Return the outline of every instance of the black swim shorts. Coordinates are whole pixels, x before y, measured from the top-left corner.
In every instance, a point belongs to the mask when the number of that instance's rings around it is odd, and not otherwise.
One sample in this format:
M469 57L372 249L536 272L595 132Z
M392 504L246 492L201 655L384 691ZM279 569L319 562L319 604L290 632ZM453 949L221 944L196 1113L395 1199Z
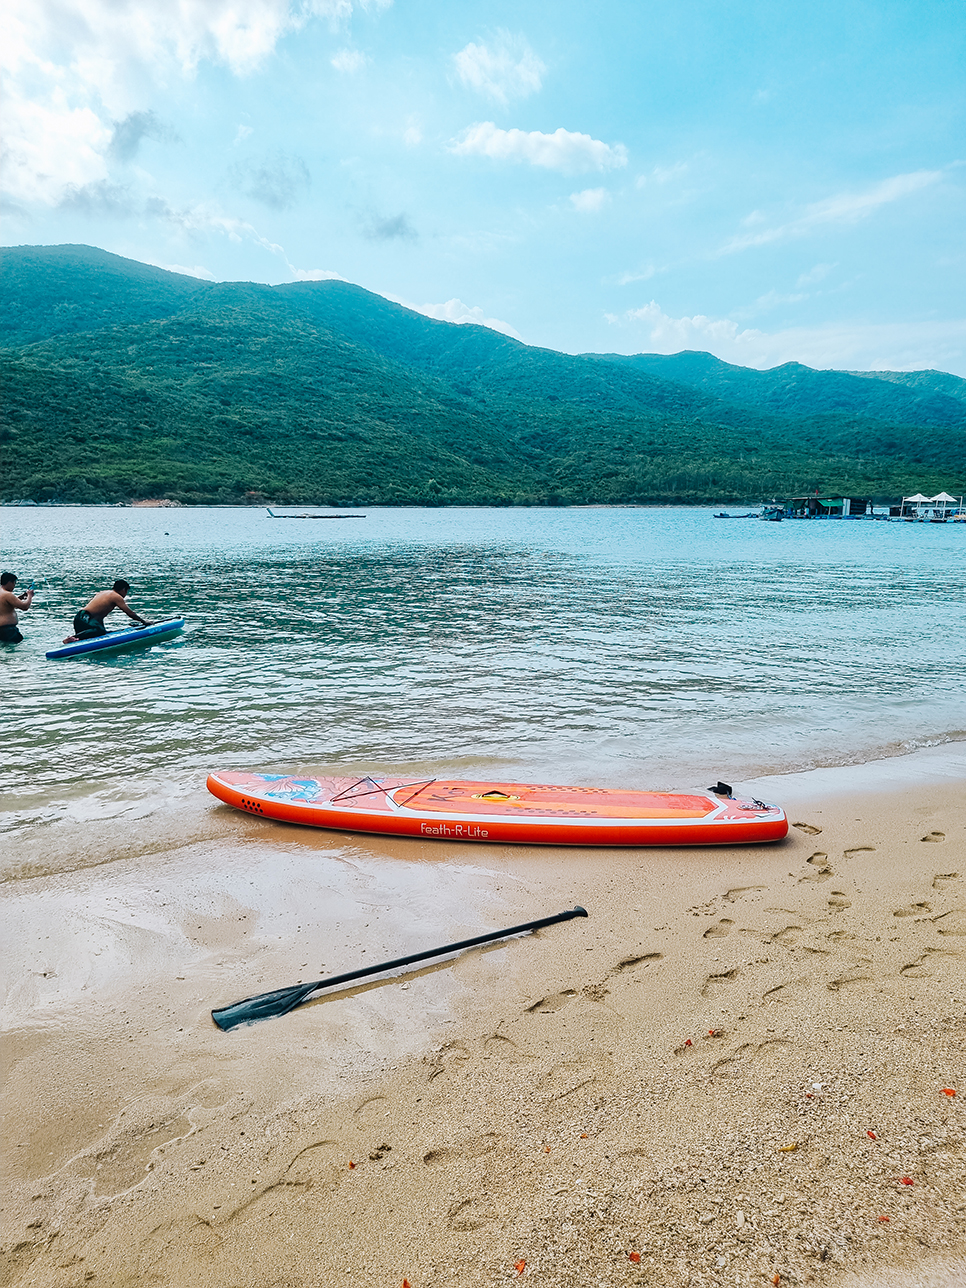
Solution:
M16 625L10 624L0 626L0 643L18 643L22 641L24 637Z
M96 618L85 610L80 610L73 619L73 631L78 640L92 639L106 634L107 632L102 619Z

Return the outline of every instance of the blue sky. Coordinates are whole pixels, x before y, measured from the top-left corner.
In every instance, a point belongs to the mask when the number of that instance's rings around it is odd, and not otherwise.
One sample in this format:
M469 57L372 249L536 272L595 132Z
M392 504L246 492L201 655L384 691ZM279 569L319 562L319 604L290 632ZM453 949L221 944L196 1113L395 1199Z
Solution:
M218 280L284 281L337 275L438 317L486 322L532 343L569 351L667 352L704 348L731 362L765 368L786 361L853 369L933 367L966 375L966 10L953 0L838 1L734 0L449 3L433 0L41 0L7 0L4 243L88 243L140 260Z

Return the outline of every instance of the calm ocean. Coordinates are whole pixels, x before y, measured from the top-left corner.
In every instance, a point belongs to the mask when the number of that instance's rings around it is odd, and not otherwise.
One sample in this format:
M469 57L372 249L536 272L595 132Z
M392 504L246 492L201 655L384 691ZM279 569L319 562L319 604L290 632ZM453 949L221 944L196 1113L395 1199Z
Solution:
M703 509L370 509L362 519L275 521L260 509L7 508L1 511L4 565L41 588L33 611L23 616L24 644L0 649L6 710L0 756L5 829L21 836L53 822L140 814L150 799L196 791L209 769L221 766L407 772L664 788L694 786L877 758L933 743L966 738L966 525L720 521ZM133 607L151 619L184 614L190 627L177 642L112 658L47 662L43 654L67 633L76 608L119 575L131 580Z

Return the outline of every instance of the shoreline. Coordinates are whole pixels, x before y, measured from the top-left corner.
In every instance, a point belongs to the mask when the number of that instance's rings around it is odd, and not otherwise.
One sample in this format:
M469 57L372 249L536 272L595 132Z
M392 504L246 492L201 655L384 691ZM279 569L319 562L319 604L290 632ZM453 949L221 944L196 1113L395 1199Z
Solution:
M888 1267L903 1267L902 1288L960 1283L966 1247L966 1085L957 1082L966 1059L966 745L949 744L885 762L784 776L792 836L774 846L694 851L570 851L410 842L286 829L234 814L227 828L104 864L7 884L7 1123L6 1282L24 1288L50 1284L355 1285L459 1288L521 1280L557 1286L789 1283L871 1288ZM587 905L590 918L323 997L288 1016L222 1035L207 1018L211 1005L574 905Z
M166 852L177 847L214 840L257 839L262 825L216 803L204 788L205 771L194 770L176 777L149 779L152 794L148 797L129 776L69 786L57 803L59 813L40 817L40 803L50 795L39 789L24 794L18 808L8 812L23 818L0 832L11 839L11 862L0 866L0 885L43 877ZM880 757L732 779L736 792L755 795L791 809L799 803L849 792L885 792L966 779L966 737L957 737L955 732L930 739L929 745L895 753L895 747L884 746ZM506 781L542 781L537 774L526 775L520 765L465 757L463 762L423 762L417 765L367 762L314 765L281 761L263 766L269 772L325 775L415 773ZM687 792L700 787L697 781L646 785L654 790ZM337 847L351 833L317 832ZM592 785L599 775L574 775L576 785ZM616 774L610 786L640 787ZM481 843L475 851L484 858L493 847ZM296 828L290 835L304 839L314 833Z

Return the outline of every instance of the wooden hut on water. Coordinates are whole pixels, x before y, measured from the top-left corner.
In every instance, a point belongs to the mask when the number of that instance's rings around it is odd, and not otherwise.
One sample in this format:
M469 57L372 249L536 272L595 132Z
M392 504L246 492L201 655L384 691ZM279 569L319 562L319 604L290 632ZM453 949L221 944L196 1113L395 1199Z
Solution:
M815 495L792 498L786 505L786 516L792 518L815 518L824 517L845 518L863 515L871 512L871 501L863 499L839 497L835 498L821 498Z

